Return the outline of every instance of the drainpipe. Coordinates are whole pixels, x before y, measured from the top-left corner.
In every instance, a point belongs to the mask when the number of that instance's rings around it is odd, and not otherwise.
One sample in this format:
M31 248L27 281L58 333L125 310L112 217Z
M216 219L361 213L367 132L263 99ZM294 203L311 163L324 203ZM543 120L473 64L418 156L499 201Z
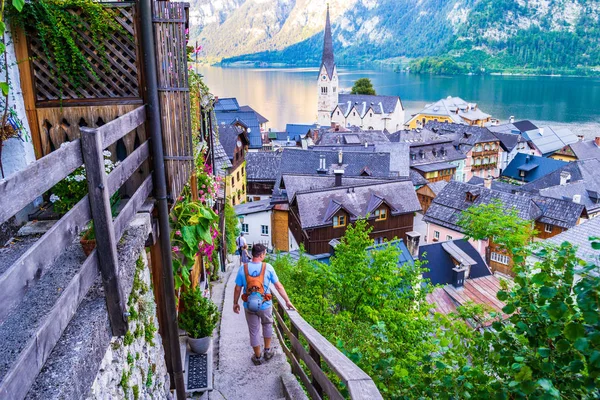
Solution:
M141 17L142 49L144 57L146 89L147 93L147 128L150 134L153 155L154 183L154 191L158 213L160 237L159 237L162 256L162 271L161 278L164 282L163 289L165 315L167 322L166 330L168 334L177 399L186 399L185 386L179 342L177 315L175 304L174 282L172 270L172 257L170 239L169 212L168 206L162 142L162 132L159 103L155 48L152 17L152 7L151 0L140 0L139 7Z

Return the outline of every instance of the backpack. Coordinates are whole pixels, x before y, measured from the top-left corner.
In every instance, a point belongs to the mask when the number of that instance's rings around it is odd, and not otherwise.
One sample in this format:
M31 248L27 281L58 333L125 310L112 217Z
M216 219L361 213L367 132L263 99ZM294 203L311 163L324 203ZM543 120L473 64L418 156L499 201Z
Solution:
M252 312L258 312L261 308L263 302L272 300L272 295L268 293L265 293L264 282L264 277L266 270L266 265L263 261L260 274L256 277L250 276L248 269L248 264L244 262L244 271L246 279L246 292L242 296L242 301L247 302L248 310Z

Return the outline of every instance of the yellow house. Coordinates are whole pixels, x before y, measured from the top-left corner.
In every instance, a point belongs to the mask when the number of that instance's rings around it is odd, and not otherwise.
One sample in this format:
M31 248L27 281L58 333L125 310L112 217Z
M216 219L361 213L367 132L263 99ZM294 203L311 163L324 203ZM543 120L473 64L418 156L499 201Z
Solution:
M448 96L447 98L426 106L423 110L413 116L405 125L409 129L422 128L428 122L432 121L458 123L483 127L492 120L491 116L481 111L476 103L468 103L462 99L457 97Z
M245 128L241 125L236 123L231 125L222 124L218 126L219 140L229 159L232 166L228 168L225 177L225 196L229 201L231 205L235 205L245 202L247 188L245 156L249 143Z

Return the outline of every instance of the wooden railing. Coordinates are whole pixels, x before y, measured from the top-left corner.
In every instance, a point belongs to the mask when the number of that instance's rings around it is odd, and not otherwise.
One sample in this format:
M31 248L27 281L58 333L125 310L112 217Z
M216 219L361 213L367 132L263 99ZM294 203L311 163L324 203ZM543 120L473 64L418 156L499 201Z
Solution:
M146 116L145 106L142 106L101 127L92 129L81 128L82 138L68 143L19 172L0 182L0 223L4 222L69 175L78 167L85 164L89 193L58 221L0 276L0 324L23 298L29 288L35 284L89 223L93 219L98 248L89 255L49 312L43 319L0 383L0 398L13 399L24 398L57 342L100 272L102 276L109 315L113 335L124 335L128 326L126 315L127 295L123 293L119 277L116 245L129 223L151 193L153 188L151 175L147 176L113 221L109 199L132 175L150 155L149 141L144 142L106 176L102 150L144 123Z
M330 370L334 372L346 386L351 399L365 399L374 400L383 398L371 378L316 330L295 311L286 309L284 300L277 291L273 291L276 299L276 306L273 311L276 318L275 329L281 345L291 364L293 373L301 380L312 399L321 399L325 396L329 399L344 399L338 388L329 378L322 368L322 362L326 363ZM308 349L302 344L300 335L302 335L308 344ZM300 362L304 362L309 372L305 372ZM286 339L291 343L291 348L286 345ZM289 327L286 321L286 317L289 322Z

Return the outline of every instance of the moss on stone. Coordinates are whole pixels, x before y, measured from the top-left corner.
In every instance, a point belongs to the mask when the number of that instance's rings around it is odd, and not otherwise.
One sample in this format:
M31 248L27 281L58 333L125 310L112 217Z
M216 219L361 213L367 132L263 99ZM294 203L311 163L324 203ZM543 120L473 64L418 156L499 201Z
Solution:
M134 340L134 337L130 330L125 335L123 340L123 344L126 346L128 346L132 344Z
M157 329L153 322L149 322L149 323L145 325L145 333L144 331L145 340L149 345L154 346L154 334L156 333Z
M139 387L138 385L134 385L132 388L134 400L138 400L139 398Z

